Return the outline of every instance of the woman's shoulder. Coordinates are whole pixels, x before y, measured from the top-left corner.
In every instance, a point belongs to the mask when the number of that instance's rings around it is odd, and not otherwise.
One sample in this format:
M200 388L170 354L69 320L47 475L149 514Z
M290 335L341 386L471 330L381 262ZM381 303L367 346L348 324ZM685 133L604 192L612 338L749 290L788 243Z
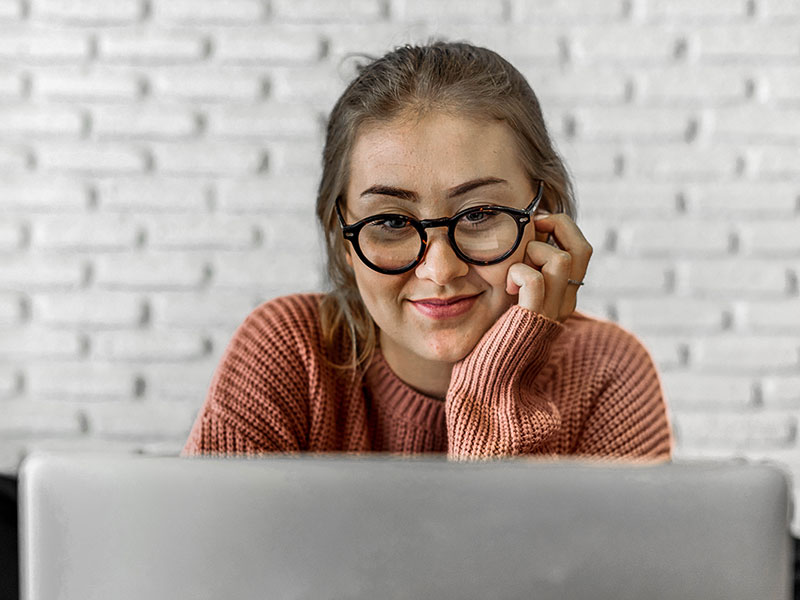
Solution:
M319 304L323 295L319 293L307 293L305 294L295 294L273 298L260 304L247 315L235 334L235 338L267 341L272 340L285 343L292 341L294 345L302 345L315 344L320 336Z
M575 351L593 357L593 362L599 362L622 365L633 362L637 363L642 362L652 363L652 359L642 341L633 333L616 323L609 320L576 311L564 322L564 334L561 338L562 343Z

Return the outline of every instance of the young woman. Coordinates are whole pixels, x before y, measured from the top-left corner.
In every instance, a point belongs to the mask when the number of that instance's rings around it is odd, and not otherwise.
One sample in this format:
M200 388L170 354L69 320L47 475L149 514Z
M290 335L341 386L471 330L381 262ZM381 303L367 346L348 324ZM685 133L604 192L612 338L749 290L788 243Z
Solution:
M671 455L671 432L657 373L647 352L634 337L615 325L574 312L592 250L574 222L571 183L548 135L537 99L521 73L494 52L463 43L437 43L399 48L364 66L334 107L328 125L316 211L327 242L330 293L281 297L259 306L237 330L218 368L183 454L248 454L305 451L444 453L457 460L529 454L664 460Z

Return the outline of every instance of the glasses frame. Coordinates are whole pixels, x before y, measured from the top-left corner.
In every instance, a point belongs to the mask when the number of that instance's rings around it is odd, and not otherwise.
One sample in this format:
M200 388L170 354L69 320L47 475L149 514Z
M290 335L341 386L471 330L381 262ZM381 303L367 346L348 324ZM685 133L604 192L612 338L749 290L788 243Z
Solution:
M527 208L521 209L497 205L482 205L468 208L458 212L454 216L434 219L419 220L409 216L393 213L383 213L370 216L352 224L346 224L339 205L339 198L335 203L337 215L344 239L350 241L357 255L365 265L377 272L390 275L404 273L416 267L422 260L427 249L428 241L426 230L430 228L448 227L447 235L449 243L454 252L461 260L474 265L485 266L496 264L503 261L516 251L519 246L525 228L531 219L531 215L539 205L543 194L544 182L539 180L537 193ZM474 260L462 253L455 240L455 229L458 221L466 214L483 212L489 210L502 212L514 218L517 224L517 238L511 249L499 257L489 261ZM361 249L358 239L361 229L369 223L390 218L398 218L406 220L418 232L421 242L420 249L415 259L406 265L397 269L387 269L379 267L366 258Z

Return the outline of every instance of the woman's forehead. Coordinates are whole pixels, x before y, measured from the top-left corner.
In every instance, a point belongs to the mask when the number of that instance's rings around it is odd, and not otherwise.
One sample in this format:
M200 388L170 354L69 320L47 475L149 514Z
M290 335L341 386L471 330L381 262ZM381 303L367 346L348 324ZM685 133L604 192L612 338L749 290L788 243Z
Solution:
M348 195L359 194L366 188L377 184L402 187L414 183L431 189L413 190L420 193L441 191L479 177L495 177L501 179L525 178L525 170L518 155L516 140L509 126L501 121L478 120L444 113L435 113L420 119L405 119L381 123L372 123L359 129L351 156Z

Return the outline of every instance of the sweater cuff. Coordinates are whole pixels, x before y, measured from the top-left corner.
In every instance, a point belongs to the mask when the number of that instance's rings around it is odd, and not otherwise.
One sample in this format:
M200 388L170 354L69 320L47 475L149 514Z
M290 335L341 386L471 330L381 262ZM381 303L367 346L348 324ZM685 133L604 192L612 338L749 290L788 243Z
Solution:
M529 376L534 375L547 363L552 345L564 329L562 324L518 305L512 305L486 333L473 350L453 368L449 392L457 394L491 388L498 392L524 373Z

